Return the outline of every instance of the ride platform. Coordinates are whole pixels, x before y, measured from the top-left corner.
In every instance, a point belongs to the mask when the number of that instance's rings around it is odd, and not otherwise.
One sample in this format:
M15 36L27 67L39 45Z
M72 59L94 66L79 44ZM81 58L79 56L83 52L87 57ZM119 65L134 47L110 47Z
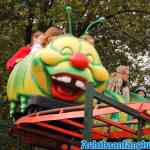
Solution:
M126 105L112 100L111 98L99 93L95 91L93 87L89 84L87 87L85 105L66 107L49 110L39 112L30 114L31 115L24 116L15 121L15 125L10 130L10 134L18 139L18 150L21 150L21 143L24 143L30 145L30 149L32 149L36 146L52 150L58 149L67 150L80 150L80 143L83 139L87 140L91 140L114 139L114 140L130 138L138 138L140 139L146 135L150 135L150 126L147 124L150 120L150 116L147 112L147 110L150 110L150 102L146 102L130 103ZM108 116L114 113L118 113L119 112L123 112L133 117L130 121L125 122L115 121L105 116ZM92 106L92 98L96 98L100 103L95 106ZM117 130L113 130L114 126ZM138 126L134 129L133 126Z

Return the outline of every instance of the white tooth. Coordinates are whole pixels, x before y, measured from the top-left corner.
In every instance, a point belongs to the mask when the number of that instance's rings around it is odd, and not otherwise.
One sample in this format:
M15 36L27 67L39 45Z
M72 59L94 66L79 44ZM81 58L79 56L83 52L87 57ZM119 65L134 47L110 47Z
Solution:
M67 83L70 83L71 82L71 78L67 76L63 76L61 77L57 77L57 80L60 81Z
M58 79L54 76L52 76L52 79Z
M84 82L77 80L75 83L76 86L84 90L86 89L85 86Z

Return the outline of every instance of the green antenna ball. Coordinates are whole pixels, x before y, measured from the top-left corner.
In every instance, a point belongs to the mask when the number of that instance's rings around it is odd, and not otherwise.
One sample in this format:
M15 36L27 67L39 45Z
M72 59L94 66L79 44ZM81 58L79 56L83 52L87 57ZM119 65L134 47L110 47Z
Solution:
M106 20L106 18L102 16L101 18L100 16L98 20L102 22Z
M71 12L72 11L72 7L70 6L66 6L65 9L66 12Z

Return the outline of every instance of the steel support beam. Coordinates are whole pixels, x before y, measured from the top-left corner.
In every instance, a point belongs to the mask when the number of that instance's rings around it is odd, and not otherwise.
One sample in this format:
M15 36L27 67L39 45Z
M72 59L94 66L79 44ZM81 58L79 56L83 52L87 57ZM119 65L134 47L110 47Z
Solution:
M84 128L85 126L83 133L85 141L86 140L91 140L92 135L91 132L92 127L93 123L93 116L92 118L93 110L93 100L92 102L93 96L93 91L92 84L88 84L86 92L85 104L84 111L84 117L85 115L84 120Z

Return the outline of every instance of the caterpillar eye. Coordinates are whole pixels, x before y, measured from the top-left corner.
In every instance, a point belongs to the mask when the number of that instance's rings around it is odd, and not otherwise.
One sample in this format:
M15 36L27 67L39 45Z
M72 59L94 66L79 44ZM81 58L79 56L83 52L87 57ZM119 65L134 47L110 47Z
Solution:
M73 53L71 49L67 47L63 49L61 53L64 55L72 55Z

